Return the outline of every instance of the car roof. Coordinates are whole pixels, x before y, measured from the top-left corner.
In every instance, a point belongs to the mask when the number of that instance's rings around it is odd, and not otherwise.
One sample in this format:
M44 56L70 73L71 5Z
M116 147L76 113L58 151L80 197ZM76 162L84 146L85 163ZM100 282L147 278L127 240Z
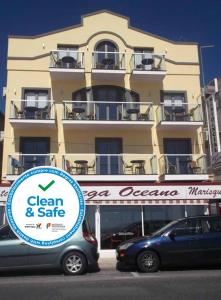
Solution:
M191 219L202 218L215 218L213 217L217 218L221 218L221 216L215 215L197 215L195 216L186 217L182 219L179 220Z

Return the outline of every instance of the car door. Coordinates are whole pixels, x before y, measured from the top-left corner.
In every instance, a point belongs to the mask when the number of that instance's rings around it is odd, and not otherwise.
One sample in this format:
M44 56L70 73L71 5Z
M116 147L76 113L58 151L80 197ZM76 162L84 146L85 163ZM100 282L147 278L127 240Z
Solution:
M183 265L190 264L194 264L198 256L198 252L199 244L197 238L198 232L200 232L200 225L196 219L187 219L179 222L174 225L170 230L170 231L164 234L163 241L161 249L162 253L162 258L166 263Z
M203 232L202 237L201 237L199 242L200 242L201 253L203 260L203 262L208 263L220 263L221 261L221 217L205 217L201 220L202 224L202 228Z
M64 246L62 245L58 247L45 249L37 248L33 247L28 245L28 265L31 266L50 265L55 265L57 257L58 257Z
M27 252L27 245L19 239L18 238L11 230L9 226L8 225L3 227L0 230L0 268L3 267L18 267L27 266L28 259Z

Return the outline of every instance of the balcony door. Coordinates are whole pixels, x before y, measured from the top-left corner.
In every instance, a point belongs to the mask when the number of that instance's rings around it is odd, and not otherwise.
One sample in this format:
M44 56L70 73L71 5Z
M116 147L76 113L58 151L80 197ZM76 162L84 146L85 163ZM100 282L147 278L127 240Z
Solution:
M121 158L122 148L122 139L120 138L96 138L95 142L96 160L96 173L100 175L115 175L122 174L122 162Z
M124 101L123 100L124 95L122 89L118 87L110 86L100 86L98 87L94 87L93 96L94 101L99 102L97 103L96 104L96 118L99 120L111 121L116 120L121 120L122 116L122 104L116 102Z
M108 41L103 41L99 43L96 48L97 53L97 58L96 63L98 64L99 68L110 69L114 69L118 59L117 52L117 47L112 42Z
M181 139L177 138L171 139L165 138L163 141L164 146L164 150L166 161L166 173L173 174L188 174L190 170L189 169L189 163L191 159L192 150L191 143L191 139Z
M163 112L163 119L167 121L185 121L185 119L187 112L187 106L185 103L185 93L183 92L163 92L163 103L164 107Z
M22 165L25 171L33 167L39 166L43 166L48 165L49 156L50 150L50 138L44 137L22 137L20 141L20 151L22 154Z
M35 119L36 117L36 113L41 110L45 109L48 105L48 90L25 90L24 95L24 100L25 98L24 105L25 117L28 119Z

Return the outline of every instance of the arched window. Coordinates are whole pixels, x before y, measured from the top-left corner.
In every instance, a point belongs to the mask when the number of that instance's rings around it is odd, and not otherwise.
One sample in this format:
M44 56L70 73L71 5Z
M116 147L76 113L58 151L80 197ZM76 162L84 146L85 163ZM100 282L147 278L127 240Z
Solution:
M94 65L96 69L119 69L119 55L117 46L113 43L109 41L102 41L96 46L95 51L94 61Z
M73 102L72 105L72 109L75 112L80 112L80 116L85 118L101 120L125 120L127 109L135 109L139 110L139 94L133 91L128 90L122 87L117 86L105 85L99 85L91 87L91 90L85 88L72 93L72 98Z
M117 48L115 44L109 41L103 41L99 43L96 47L96 51L103 52L117 52Z

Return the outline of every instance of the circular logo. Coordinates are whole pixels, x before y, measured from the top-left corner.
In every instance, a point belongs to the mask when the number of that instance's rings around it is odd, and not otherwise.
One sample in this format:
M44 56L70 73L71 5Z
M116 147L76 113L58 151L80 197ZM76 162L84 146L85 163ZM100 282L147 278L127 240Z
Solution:
M57 168L51 167L36 167L24 172L13 184L9 192L6 204L6 213L9 225L16 235L27 244L39 248L49 248L56 247L63 244L72 237L72 236L79 228L83 222L85 211L85 205L83 195L77 182L66 172Z

